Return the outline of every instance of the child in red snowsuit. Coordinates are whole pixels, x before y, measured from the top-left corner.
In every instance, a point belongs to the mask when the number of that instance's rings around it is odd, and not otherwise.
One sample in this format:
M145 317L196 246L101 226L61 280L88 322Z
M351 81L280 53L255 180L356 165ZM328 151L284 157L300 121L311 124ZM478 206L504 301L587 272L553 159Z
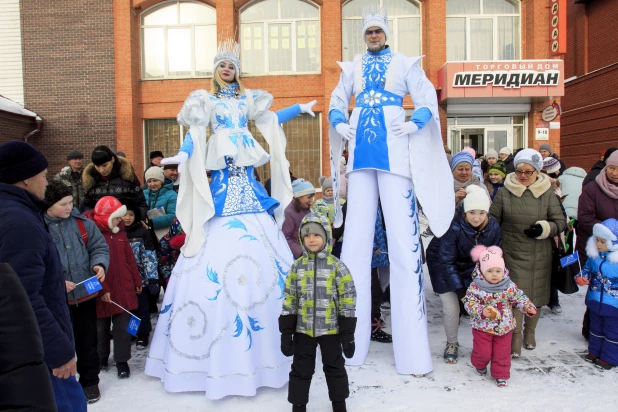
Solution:
M510 279L503 258L502 249L496 246L487 247L480 245L473 248L471 252L473 260L477 262L473 275L473 281L467 291L463 301L466 311L470 314L473 337L473 349L471 357L471 362L481 376L485 376L487 372L487 365L491 360L491 374L499 387L507 387L510 376L512 332L516 324L512 310L513 306L530 316L534 316L537 309L518 287Z

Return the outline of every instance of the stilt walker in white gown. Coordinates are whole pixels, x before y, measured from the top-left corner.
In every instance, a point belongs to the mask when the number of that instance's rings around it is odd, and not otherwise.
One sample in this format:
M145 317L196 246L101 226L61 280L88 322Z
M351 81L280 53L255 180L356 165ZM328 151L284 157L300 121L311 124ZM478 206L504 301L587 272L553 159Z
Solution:
M356 353L347 363L351 365L362 365L368 352L371 328L371 278L370 274L375 220L379 193L383 209L387 232L390 265L391 319L396 370L403 374L423 375L433 370L428 340L419 228L417 197L429 219L432 231L439 237L448 229L454 213L453 179L442 144L436 90L419 65L421 57L409 57L391 51L386 42L389 33L388 20L385 10L375 9L364 13L362 31L368 52L354 57L354 61L339 63L342 69L340 81L332 94L329 111L331 152L331 169L334 173L334 194L338 196L340 179L338 164L346 139L348 143L349 158L347 167L348 191L345 240L341 257L352 273L357 291L357 325L355 337ZM409 92L416 110L406 123L402 101ZM353 94L357 103L348 121L348 107ZM340 209L336 212L335 227L341 226L342 216Z
M268 110L274 98L264 91L244 89L239 79L240 67L238 44L230 40L220 44L214 64L214 75L210 92L199 90L191 92L178 116L179 124L190 127L179 154L161 162L182 165L177 215L187 237L167 288L146 364L146 374L160 378L169 392L205 391L208 399L217 399L230 395L254 396L257 388L264 386L279 388L287 383L292 359L281 355L278 320L281 310L285 277L294 260L285 239L272 215L282 224L284 207L292 200L289 164L285 157L286 138L279 124L303 112L313 115L311 108L315 102L293 106L276 113ZM255 178L253 169L270 161L273 199ZM247 129L248 120L254 120L271 148L267 154ZM212 181L209 188L206 169L212 170ZM206 126L211 127L211 136L206 143Z

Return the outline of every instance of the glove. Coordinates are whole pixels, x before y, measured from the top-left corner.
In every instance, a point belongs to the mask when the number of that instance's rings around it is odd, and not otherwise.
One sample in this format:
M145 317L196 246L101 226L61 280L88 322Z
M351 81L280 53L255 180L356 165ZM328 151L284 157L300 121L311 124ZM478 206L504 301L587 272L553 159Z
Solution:
M293 356L295 351L295 347L293 339L293 334L285 333L281 335L281 352L286 356Z
M584 287L582 286L589 285L590 282L585 278L581 276L577 276L576 278L575 276L575 280L578 285Z
M418 127L413 121L410 121L395 125L392 125L391 129L395 137L402 138L400 137L405 137L418 131Z
M459 288L461 289L457 289L455 292L457 295L458 300L460 301L465 297L466 293L466 289L464 288Z
M356 326L357 321L357 317L341 317L341 315L338 319L339 323L339 328L340 336L343 352L346 358L351 358L354 356L355 350L354 334Z
M315 115L313 111L312 112L312 108L317 102L317 100L313 100L313 101L303 104L299 104L301 112L301 113L305 113L310 115L313 117L315 117Z
M162 165L174 164L178 164L178 165L182 164L188 160L189 156L186 152L180 152L175 156L171 157L162 159L161 162Z
M342 122L337 125L335 129L344 139L348 141L354 138L356 134L356 129L352 127L348 124Z
M542 226L539 224L533 224L535 225L530 225L529 229L524 230L524 234L529 237L531 238L535 238L540 237L543 231Z
M148 287L151 295L155 296L159 295L160 291L160 287L159 280L157 279L150 279L149 282Z

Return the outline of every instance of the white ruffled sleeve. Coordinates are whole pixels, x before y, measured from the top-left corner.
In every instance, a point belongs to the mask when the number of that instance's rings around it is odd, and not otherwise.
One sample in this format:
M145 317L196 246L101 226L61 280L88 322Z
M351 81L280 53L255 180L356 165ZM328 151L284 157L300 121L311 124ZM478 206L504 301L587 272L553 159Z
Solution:
M264 113L268 111L273 102L273 96L269 93L265 91L256 89L254 90L246 90L245 94L250 94L254 104L250 105L249 114L249 120L255 120L261 117Z

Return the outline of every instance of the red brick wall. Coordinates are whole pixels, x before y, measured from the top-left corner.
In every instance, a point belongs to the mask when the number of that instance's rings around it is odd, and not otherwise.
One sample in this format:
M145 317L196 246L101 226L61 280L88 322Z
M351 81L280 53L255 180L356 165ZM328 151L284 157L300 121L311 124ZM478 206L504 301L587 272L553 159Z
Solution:
M588 170L598 159L600 152L610 147L618 147L618 88L614 87L618 82L618 54L616 24L618 20L618 3L605 1L594 1L586 5L568 3L568 52L565 59L567 77L578 76L575 80L570 81L566 84L563 102L562 131L562 157L568 165L577 165Z
M112 11L112 0L74 0L70 2L57 0L21 0L21 7L25 106L43 118L45 123L42 133L28 141L44 152L50 161L50 173L56 173L65 163L66 154L73 149L77 149L88 155L96 145L105 144L115 147L116 115L115 111L114 70L113 31L114 17Z

